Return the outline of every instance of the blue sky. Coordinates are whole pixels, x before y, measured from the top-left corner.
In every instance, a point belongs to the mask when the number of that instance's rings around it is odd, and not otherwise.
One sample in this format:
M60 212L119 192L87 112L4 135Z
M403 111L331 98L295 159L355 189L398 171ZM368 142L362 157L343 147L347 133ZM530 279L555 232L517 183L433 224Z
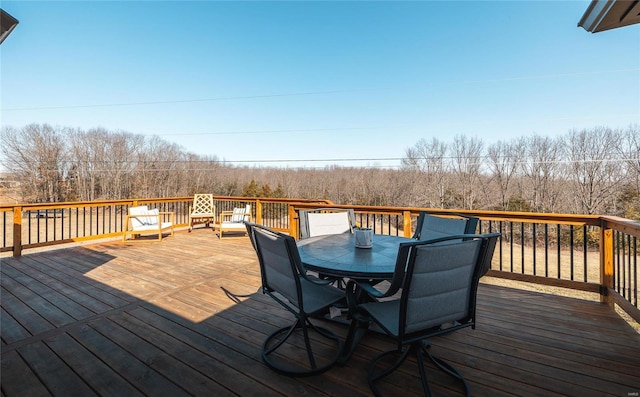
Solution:
M351 2L83 1L3 1L1 7L21 22L0 48L0 90L2 126L22 127L33 122L87 129L95 127L159 136L191 152L251 166L262 160L369 159L364 161L328 162L342 165L395 166L405 151L423 138L450 141L457 135L480 138L487 144L535 134L555 137L571 130L601 126L621 129L640 121L640 24L595 34L576 27L590 1L479 1ZM277 166L323 166L327 161L268 163Z

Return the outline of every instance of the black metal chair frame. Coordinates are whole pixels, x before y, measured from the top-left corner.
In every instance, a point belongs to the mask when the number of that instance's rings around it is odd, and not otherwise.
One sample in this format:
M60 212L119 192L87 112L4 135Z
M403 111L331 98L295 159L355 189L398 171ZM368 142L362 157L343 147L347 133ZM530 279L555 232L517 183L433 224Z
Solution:
M278 373L290 376L307 376L316 375L326 371L334 366L342 350L342 343L339 337L326 328L315 325L310 322L310 317L317 316L328 309L330 305L342 299L343 295L339 298L328 298L326 305L312 312L306 312L304 306L304 296L301 283L305 281L320 286L331 288L330 281L321 280L307 275L299 256L295 240L290 236L277 232L266 227L245 221L252 244L256 251L260 263L262 282L262 292L268 295L296 317L293 324L279 329L268 336L263 343L261 352L262 358L266 365ZM264 260L261 250L260 241L260 233L283 239L287 247L288 257L295 280L298 306L282 299L277 295L278 291L271 287L269 281L265 267L269 266ZM298 329L302 331L310 369L294 369L286 368L272 360L270 355L283 345L292 334ZM309 331L314 331L335 343L336 349L335 356L324 365L318 367L313 353L309 336Z
M428 339L433 337L450 333L463 328L470 327L475 330L476 320L476 299L479 280L490 266L495 246L500 233L492 233L480 235L464 235L450 236L432 240L403 243L399 250L395 273L390 286L386 292L382 292L375 289L369 284L350 281L347 286L347 297L354 316L347 338L347 344L360 327L368 327L367 322L371 322L372 318L356 304L355 300L378 299L392 296L400 290L407 291L410 283L415 261L416 248L423 245L445 243L449 240L454 240L450 243L481 239L480 247L473 272L466 316L443 328L444 324L405 335L404 328L406 321L406 309L408 294L403 292L400 298L399 329L399 334L395 336L376 321L377 325L398 342L396 349L385 352L374 358L369 364L367 370L367 378L370 387L375 396L383 396L376 385L377 381L387 376L399 367L412 352L416 353L418 367L423 388L426 396L431 396L424 364L424 353L440 369L459 380L464 387L466 396L471 396L469 386L462 375L452 366L440 358L433 356L429 351L430 343ZM375 367L383 358L397 354L401 355L388 367L379 373L375 373Z

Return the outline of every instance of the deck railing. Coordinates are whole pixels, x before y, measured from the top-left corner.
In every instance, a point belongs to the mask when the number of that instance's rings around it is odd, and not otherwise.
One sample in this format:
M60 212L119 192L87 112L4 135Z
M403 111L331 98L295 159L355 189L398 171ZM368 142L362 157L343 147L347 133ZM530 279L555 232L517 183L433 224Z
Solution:
M2 232L0 239L0 252L13 252L13 256L20 256L23 250L53 245L77 242L121 236L129 207L141 205L146 205L150 208L157 208L162 212L174 212L176 227L187 227L189 220L189 208L193 202L193 197L177 197L173 198L115 200L80 202L68 202L41 204L0 205L0 228ZM217 213L252 203L253 219L270 227L282 230L289 230L288 218L289 203L313 203L321 206L329 202L325 200L280 199L213 196Z
M472 215L480 218L479 232L499 231L502 235L494 257L490 276L597 293L601 301L612 305L617 304L637 321L640 321L638 294L638 257L637 240L640 235L640 223L620 218L601 216L489 211L471 211L397 207L335 205L326 200L312 200L233 197L214 197L217 212L251 204L253 218L256 222L298 236L298 210L323 207L354 208L359 226L373 228L376 234L412 236L420 210L445 216ZM186 227L192 197L122 200L43 204L0 205L0 226L2 230L0 252L11 252L17 257L23 250L52 245L121 236L128 208L132 206L143 205L175 213L176 227Z

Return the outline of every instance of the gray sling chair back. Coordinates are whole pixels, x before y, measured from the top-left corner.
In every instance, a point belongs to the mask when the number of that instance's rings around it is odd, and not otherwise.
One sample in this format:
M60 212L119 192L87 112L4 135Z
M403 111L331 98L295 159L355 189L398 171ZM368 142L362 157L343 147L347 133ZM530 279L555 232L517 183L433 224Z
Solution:
M262 358L266 365L279 373L291 376L302 376L315 375L323 372L334 366L342 347L342 342L336 335L324 328L315 325L310 322L310 316L326 313L328 308L345 297L344 291L331 286L329 282L307 275L299 256L294 238L254 223L245 222L249 236L257 254L260 266L262 282L262 292L268 295L294 315L295 319L294 324L279 329L267 337L262 346ZM290 337L299 338L301 332L307 356L291 353L299 348L290 344L278 354L278 350ZM313 330L321 336L331 340L333 344L322 343L315 338L313 344L309 334ZM320 350L321 354L314 355L312 344ZM330 351L330 345L335 346L335 351Z
M326 208L317 208L319 209L301 210L298 212L299 224L299 238L304 239L318 235L337 234L347 232L352 232L356 225L355 211L352 209ZM326 217L326 221L322 220Z
M465 234L475 234L479 219L475 217L455 214L456 218L445 217L433 215L421 211L417 220L415 233L412 237L419 240L429 240L452 235Z
M436 366L463 383L466 395L470 397L470 390L462 375L453 367L443 360L432 355L429 350L430 344L427 339L468 327L476 328L476 297L479 280L491 260L499 233L478 235L457 235L432 240L404 243L400 245L395 272L388 291L382 293L366 283L349 282L347 289L348 298L353 299L359 292L361 303L357 304L353 320L349 335L364 321L372 321L397 343L396 348L376 356L368 365L368 383L375 396L382 396L376 382L390 374L402 364L411 351L416 353L418 367L425 395L431 396L424 364L425 353ZM378 370L379 363L384 359L396 356L396 360L386 369ZM379 301L396 294L401 289L400 299Z
M353 233L356 223L355 211L352 209L330 208L317 208L319 209L301 210L298 212L299 226L299 238L304 239L321 235L348 233ZM344 289L345 284L342 278L338 277L332 277L321 273L317 276L324 280L331 280L334 285L340 288Z

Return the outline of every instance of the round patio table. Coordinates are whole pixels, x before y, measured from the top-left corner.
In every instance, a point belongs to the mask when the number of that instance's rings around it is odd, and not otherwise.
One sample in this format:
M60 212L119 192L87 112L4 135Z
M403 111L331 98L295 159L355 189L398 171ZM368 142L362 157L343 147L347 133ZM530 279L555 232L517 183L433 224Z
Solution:
M372 248L355 248L355 235L351 233L343 233L341 234L318 236L302 240L297 242L300 257L307 269L331 276L367 280L387 280L392 278L395 268L399 244L416 240L404 237L374 234Z

